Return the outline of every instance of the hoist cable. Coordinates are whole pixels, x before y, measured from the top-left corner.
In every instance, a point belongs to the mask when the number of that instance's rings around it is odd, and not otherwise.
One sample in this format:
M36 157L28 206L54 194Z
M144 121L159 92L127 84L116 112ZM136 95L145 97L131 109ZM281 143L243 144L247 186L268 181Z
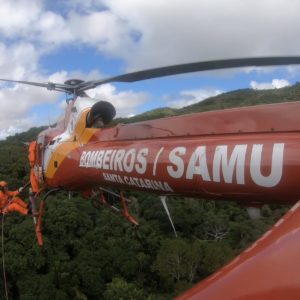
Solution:
M2 214L2 225L1 236L2 256L2 260L3 276L5 290L6 300L9 300L8 295L7 285L6 276L5 265L5 261L4 244L4 214Z

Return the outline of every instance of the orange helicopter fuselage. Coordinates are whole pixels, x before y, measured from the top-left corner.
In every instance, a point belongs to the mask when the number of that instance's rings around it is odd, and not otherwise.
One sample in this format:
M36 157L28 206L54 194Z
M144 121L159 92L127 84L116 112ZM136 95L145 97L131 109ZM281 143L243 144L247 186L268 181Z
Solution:
M296 102L258 106L192 114L130 124L120 124L110 128L95 129L86 127L86 117L94 100L89 98L79 98L69 103L64 120L57 123L55 128L47 129L39 135L39 179L48 187L57 187L70 190L85 190L97 187L112 186L125 190L129 189L153 192L163 195L180 195L238 201L247 205L262 203L295 203L299 198L300 174L300 122L299 118L300 104Z

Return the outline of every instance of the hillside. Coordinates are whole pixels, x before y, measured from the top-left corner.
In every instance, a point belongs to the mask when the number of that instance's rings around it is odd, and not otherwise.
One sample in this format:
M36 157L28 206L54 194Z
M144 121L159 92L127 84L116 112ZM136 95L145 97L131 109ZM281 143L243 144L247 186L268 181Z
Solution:
M300 100L300 84L298 83L292 86L279 89L265 90L260 90L246 89L234 91L226 93L210 98L198 103L182 108L178 110L178 114L188 113L202 111L207 111L212 110L246 106L275 103L283 102L298 101Z
M125 193L133 200L130 208L141 224L137 229L105 208L76 194L69 195L61 192L48 199L44 216L43 233L45 244L43 250L37 246L32 219L12 213L4 218L4 244L7 282L10 299L69 299L88 300L142 299L155 300L171 299L176 295L206 277L231 259L260 236L285 212L286 208L263 206L261 220L250 220L244 208L236 204L174 197L168 200L169 206L179 238L175 238L169 222L156 195L141 193ZM156 109L128 119L118 119L117 122L133 122L186 113L254 104L300 100L300 84L285 89L264 91L243 90L226 93L178 110L168 108ZM7 180L13 190L28 181L29 167L27 161L27 150L21 142L31 142L44 127L38 127L0 141L0 180ZM4 299L3 278L0 274L0 298ZM27 201L28 195L26 190L21 197Z
M122 118L116 119L116 123L129 123L136 122L164 117L198 112L237 107L284 102L299 101L300 99L300 82L292 86L279 89L263 90L243 89L224 93L217 96L208 98L203 101L179 109L169 108L168 107L155 109L130 118Z

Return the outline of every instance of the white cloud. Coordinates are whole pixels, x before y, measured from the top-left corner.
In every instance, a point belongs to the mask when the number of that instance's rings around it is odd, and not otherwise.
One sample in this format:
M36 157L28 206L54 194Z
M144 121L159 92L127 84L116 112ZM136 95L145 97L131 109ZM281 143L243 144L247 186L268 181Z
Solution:
M250 84L251 88L254 89L260 90L269 89L278 89L289 86L291 84L285 79L273 79L272 82L265 82L259 83L255 81L251 81Z
M127 33L126 29L126 25L124 22L108 11L103 11L99 12L94 12L87 15L70 14L69 19L69 25L72 32L74 38L80 42L95 46L95 47L101 51L105 51L108 53L112 53L116 54L116 50L121 46L126 46Z
M256 0L250 1L226 0L187 0L183 6L181 0L173 0L171 5L167 0L158 1L122 0L90 0L83 3L75 2L62 2L70 11L65 14L48 10L43 6L43 2L36 0L18 0L10 1L0 0L0 34L10 38L22 37L26 41L32 41L37 43L45 50L49 50L49 45L56 47L71 43L75 45L86 44L93 46L100 51L126 60L130 69L157 66L194 61L223 58L266 55L299 54L300 41L294 38L298 33L300 22L298 15L300 8L300 2L291 0Z
M128 27L125 21L108 10L99 9L99 4L93 1L84 6L85 10L71 10L65 15L52 11L48 10L43 6L41 1L35 0L18 0L10 1L0 0L0 36L13 40L17 38L21 38L27 42L33 42L44 53L52 51L56 48L70 43L74 45L87 44L109 55L118 55L116 50L127 49L130 45L130 36Z
M34 27L30 31L31 35L30 36L32 40L45 44L44 50L49 51L48 47L50 45L54 47L63 45L74 40L71 30L68 25L66 20L61 16L57 14L52 12L46 11L41 14L34 23Z
M38 65L38 61L40 57L38 51L34 46L29 43L23 42L18 43L10 45L9 46L3 43L0 43L0 70L1 78L5 78L18 80L28 76L37 70Z
M127 117L136 114L138 109L142 104L146 103L149 98L149 95L143 92L126 91L118 92L115 86L111 84L105 84L92 90L86 91L90 97L111 102L115 107L117 111L117 117Z
M171 5L167 0L158 1L122 0L99 0L63 2L59 5L69 8L68 12L64 14L48 10L37 0L21 0L7 1L1 0L0 5L0 11L4 15L0 19L0 34L12 38L21 37L27 42L31 41L37 44L44 52L51 51L57 47L67 44L78 46L87 44L110 56L114 56L125 60L130 70L195 61L237 57L268 55L286 55L299 54L300 41L294 38L298 33L300 25L298 14L300 7L300 2L291 0L256 0L250 1L226 0L187 0L183 6L181 0L173 0Z
M38 105L49 103L53 103L57 101L59 94L55 92L50 92L45 89L27 86L19 85L11 87L5 87L0 90L0 127L3 137L5 132L9 133L13 132L18 132L23 131L31 127L37 125L46 124L49 122L46 120L41 120L38 115L35 117L33 117L32 108Z
M129 52L120 50L119 54L123 55L127 60L130 67L136 69L144 67L165 65L177 63L222 58L266 55L299 54L300 41L294 38L298 33L300 25L298 14L300 7L300 2L291 0L278 0L274 1L266 0L243 1L237 0L218 0L214 1L206 0L186 0L183 5L181 0L173 0L171 4L166 0L161 1L119 0L105 0L104 2L113 14L119 18L127 21L128 32L134 30L140 33L141 37L136 44L135 51Z
M0 0L0 33L7 37L12 37L19 36L27 32L30 27L31 27L33 22L38 18L41 13L42 9L40 1L28 0L16 0L10 1Z
M224 91L219 90L205 89L196 89L198 90L193 90L183 91L180 93L180 97L174 100L169 100L171 97L169 95L165 96L165 100L168 100L167 105L174 108L179 108L194 104L198 102L200 102L210 97L216 96L224 92Z

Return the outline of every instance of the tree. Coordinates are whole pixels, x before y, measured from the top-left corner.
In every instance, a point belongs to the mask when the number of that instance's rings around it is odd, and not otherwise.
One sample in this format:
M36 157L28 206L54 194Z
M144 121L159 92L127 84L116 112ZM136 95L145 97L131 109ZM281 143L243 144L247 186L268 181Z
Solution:
M173 238L175 239L168 239L163 241L155 262L152 269L158 271L161 277L166 279L170 279L176 282L184 280L188 282L193 282L198 268L200 264L203 257L201 246L197 241L193 242L186 241L188 240Z
M143 294L143 290L137 287L134 283L130 283L126 282L126 280L122 278L113 278L112 282L107 284L107 287L103 295L105 300L117 300L115 299L122 300L143 300L145 299L145 295Z

